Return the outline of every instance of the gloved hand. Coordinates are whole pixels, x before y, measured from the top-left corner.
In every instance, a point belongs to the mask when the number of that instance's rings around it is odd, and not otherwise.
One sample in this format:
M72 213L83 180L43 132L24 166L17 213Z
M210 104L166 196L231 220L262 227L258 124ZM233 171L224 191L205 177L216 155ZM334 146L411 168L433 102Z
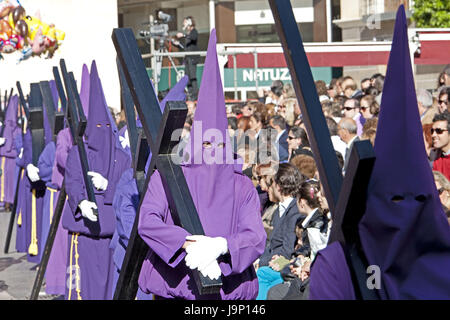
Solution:
M40 180L39 174L39 170L37 167L30 163L31 164L28 164L26 168L27 170L27 174L29 178L32 182L35 182Z
M130 143L129 139L128 130L126 130L124 136L125 137L121 137L120 135L119 139L123 149L126 149L126 147L130 148Z
M21 147L20 152L18 157L21 159L22 159L23 153L23 147L22 149Z
M104 178L101 174L91 171L90 172L89 170L88 175L92 177L91 179L94 186L97 190L100 190L105 191L107 188L108 184L108 180Z
M98 219L97 215L95 215L93 209L97 209L97 207L95 203L87 200L83 200L79 203L78 207L80 208L81 213L83 217L88 219L94 222L96 222Z
M208 265L204 268L199 270L203 276L208 277L213 280L219 279L222 273L222 272L219 265L217 261L213 261L212 263Z
M195 241L185 248L187 254L185 258L186 264L190 269L196 269L203 270L209 266L212 263L217 260L218 257L228 252L228 247L226 239L222 237L213 237L215 238L199 235L186 236L186 240Z
M5 144L6 140L6 138L2 137L0 137L0 146L3 146Z

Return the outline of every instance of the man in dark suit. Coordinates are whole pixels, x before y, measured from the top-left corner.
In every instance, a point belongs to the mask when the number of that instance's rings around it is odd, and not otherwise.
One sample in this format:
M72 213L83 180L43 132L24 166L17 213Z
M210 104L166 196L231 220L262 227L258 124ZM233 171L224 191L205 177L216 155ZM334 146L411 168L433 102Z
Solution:
M283 163L288 161L289 155L288 150L289 148L287 140L288 136L288 130L285 119L280 115L275 115L270 119L269 123L271 128L273 128L276 132L275 140L274 142L278 147L279 161Z
M273 286L283 282L280 272L276 271L269 267L269 263L272 259L276 259L282 257L289 260L294 252L297 239L295 231L295 227L298 221L304 219L306 215L299 212L296 199L294 195L299 188L304 178L304 177L296 167L289 163L283 163L279 165L277 173L275 174L269 195L274 202L278 202L279 206L273 214L272 223L273 229L270 235L265 249L258 262L258 268L257 273L259 285L259 290L257 300L265 300L269 289Z
M360 140L357 134L357 126L356 121L350 118L342 118L338 125L338 134L342 141L346 143L347 146L344 158L344 165L343 172L345 173L348 163L352 147L354 142Z

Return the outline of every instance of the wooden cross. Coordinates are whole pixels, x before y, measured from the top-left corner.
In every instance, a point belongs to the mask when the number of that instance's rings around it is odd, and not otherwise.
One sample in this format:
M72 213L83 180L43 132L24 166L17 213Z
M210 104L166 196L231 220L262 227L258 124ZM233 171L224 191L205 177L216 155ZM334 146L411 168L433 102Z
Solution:
M168 102L162 115L158 100L152 87L143 62L132 29L125 29L114 29L112 37L124 75L143 126L143 130L147 138L147 142L152 152L152 157L144 187L141 194L139 208L141 207L149 181L155 167L160 172L172 217L175 223L181 226L192 234L204 235L204 231L190 193L181 167L172 162L172 153L179 141L171 141L172 132L183 127L187 113L187 108L185 102ZM139 218L139 209L136 216L114 296L114 299L134 299L137 291L137 282L143 261L148 251L148 247L138 234L137 229ZM201 275L198 270L192 270L192 274L200 294L218 293L222 285L221 280L212 280Z
M365 207L368 184L375 160L375 156L372 146L369 141L355 142L351 152L349 164L345 178L343 179L316 89L299 30L293 12L290 0L269 0L270 5L292 80L313 152L333 220L329 243L339 241L344 249L352 278L357 298L364 299L377 299L377 293L367 288L366 281L367 260L361 247L358 231L358 224L365 211Z

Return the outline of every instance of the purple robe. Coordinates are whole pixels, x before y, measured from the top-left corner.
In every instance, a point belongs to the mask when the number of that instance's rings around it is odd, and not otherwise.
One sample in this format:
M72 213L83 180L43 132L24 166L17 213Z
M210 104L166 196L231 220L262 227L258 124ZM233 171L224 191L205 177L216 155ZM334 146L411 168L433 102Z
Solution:
M356 298L351 277L343 249L339 242L334 242L318 252L311 267L310 280L310 300L355 300Z
M117 182L124 171L130 167L130 158L122 149L117 147L117 133L112 130L111 121L95 63L93 62L90 77L89 118L86 130L86 152L90 170L98 173L108 180L108 186L105 192L94 188L98 213L98 222L93 222L83 217L78 207L80 201L88 199L85 188L79 158L78 147L71 148L67 158L65 174L65 183L70 211L64 211L62 219L63 227L69 231L68 268L73 268L74 259L80 270L79 288L73 286L66 291L66 299L106 300L111 298L114 266L112 260L112 251L109 247L111 239L115 229L115 217L112 205L113 198ZM66 279L70 282L71 272L69 272Z
M54 208L56 205L58 190L52 185L51 180L53 164L55 156L55 143L52 141L46 145L39 159L38 167L41 180L45 182L46 188L43 202L42 215L42 222L40 238L41 247L42 249L39 253L39 257L42 258L42 254L44 249L50 227L51 221L53 214Z
M202 83L199 93L198 104L193 121L202 121L202 127L193 126L188 144L185 149L186 161L182 169L206 236L226 238L228 245L228 253L219 257L218 262L222 272L223 285L218 295L199 295L188 268L183 260L186 254L182 247L189 233L181 227L175 225L169 210L165 191L158 170L152 176L140 210L138 232L150 248L143 265L139 279L139 286L144 292L167 298L200 299L254 299L258 292L258 281L252 264L264 251L266 237L259 211L259 197L250 179L234 171L234 159L228 134L225 104L216 51L216 35L213 29L209 42ZM217 161L207 165L202 157L202 146L205 130L214 129L216 134L210 138L211 150ZM220 149L219 143L225 143L225 148Z
M68 234L67 230L62 227L62 220L61 218L57 231L48 263L45 277L46 281L46 294L53 294L64 295L66 286L65 279L67 270L66 266L68 253L68 243L67 245ZM56 147L55 157L53 167L51 184L58 190L60 190L64 178L65 168L68 153L72 145L72 139L69 128L65 128L58 133ZM64 206L63 213L67 210L70 215L70 208L66 201ZM59 191L53 196L58 200ZM56 206L56 200L53 205Z
M128 243L133 226L136 214L136 211L139 205L139 194L137 188L136 181L133 176L133 169L129 167L122 175L117 184L116 191L114 196L113 205L114 211L116 215L116 229L110 244L110 247L113 251L113 260L115 268L113 284L113 295L119 276ZM153 295L149 294L145 294L142 290L138 289L137 300L152 300Z
M14 203L14 195L17 177L15 160L18 154L14 145L14 139L15 135L20 134L20 129L17 124L17 115L18 99L17 95L11 96L11 98L5 117L4 125L5 125L3 136L6 140L4 145L0 147L0 167L2 171L0 178L0 202Z

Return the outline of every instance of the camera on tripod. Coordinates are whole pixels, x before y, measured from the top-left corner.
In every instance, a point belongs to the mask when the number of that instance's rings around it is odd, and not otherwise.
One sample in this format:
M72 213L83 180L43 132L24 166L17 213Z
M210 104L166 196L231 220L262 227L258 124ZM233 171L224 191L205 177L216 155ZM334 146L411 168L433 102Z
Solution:
M173 17L171 15L167 14L160 10L158 10L156 15L158 19L154 21L152 25L150 25L150 30L141 30L139 33L141 37L147 38L151 37L152 38L161 40L165 41L165 38L169 36L169 29L168 22L172 21Z

